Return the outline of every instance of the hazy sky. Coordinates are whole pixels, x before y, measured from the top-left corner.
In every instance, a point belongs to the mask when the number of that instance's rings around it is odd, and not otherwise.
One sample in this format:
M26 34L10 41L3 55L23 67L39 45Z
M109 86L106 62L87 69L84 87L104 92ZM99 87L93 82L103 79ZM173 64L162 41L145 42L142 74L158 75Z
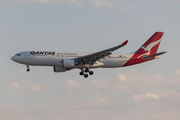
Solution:
M180 67L179 63L180 57L179 53L180 37L180 0L0 0L0 94L0 120L94 120L180 120ZM164 33L158 52L169 51L159 59L133 66L123 68L107 69L94 69L94 75L86 79L79 75L80 70L74 70L63 73L54 73L52 67L38 67L30 66L31 70L29 74L26 71L26 66L13 62L10 58L15 54L22 51L31 50L66 51L89 52L95 52L115 46L123 42L128 39L129 41L128 45L114 52L117 53L129 53L137 50L155 31L163 31Z

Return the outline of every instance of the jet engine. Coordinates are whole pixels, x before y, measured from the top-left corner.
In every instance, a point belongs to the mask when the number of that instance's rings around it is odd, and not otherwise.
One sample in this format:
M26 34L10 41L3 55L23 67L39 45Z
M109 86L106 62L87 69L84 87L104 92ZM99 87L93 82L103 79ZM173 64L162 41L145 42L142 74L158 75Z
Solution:
M58 67L54 66L53 68L54 72L66 72L66 69L62 67Z
M70 69L74 68L75 65L79 65L79 63L74 61L75 60L68 59L64 59L60 61L55 64L55 66L60 67L67 68L65 69Z
M62 62L62 66L66 68L69 68L74 67L75 63L75 61L73 60L67 59L63 59Z

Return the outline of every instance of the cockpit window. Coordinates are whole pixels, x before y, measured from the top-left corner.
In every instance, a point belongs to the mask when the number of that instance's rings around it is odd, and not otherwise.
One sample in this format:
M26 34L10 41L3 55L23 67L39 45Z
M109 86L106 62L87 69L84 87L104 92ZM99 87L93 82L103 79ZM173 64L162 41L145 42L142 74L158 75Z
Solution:
M15 56L20 56L20 54L16 54Z

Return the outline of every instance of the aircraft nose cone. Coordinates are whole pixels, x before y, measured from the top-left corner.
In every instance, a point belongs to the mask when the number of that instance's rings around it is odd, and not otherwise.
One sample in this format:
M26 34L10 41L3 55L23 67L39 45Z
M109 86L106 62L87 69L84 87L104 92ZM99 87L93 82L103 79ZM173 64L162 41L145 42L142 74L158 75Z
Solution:
M15 61L15 56L14 56L10 58L12 59L11 60Z

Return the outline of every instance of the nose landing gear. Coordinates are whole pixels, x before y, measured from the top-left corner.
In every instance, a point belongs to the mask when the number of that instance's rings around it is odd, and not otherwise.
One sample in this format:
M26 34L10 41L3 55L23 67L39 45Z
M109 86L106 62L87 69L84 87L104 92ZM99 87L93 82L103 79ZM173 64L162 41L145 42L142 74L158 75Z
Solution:
M86 79L88 76L88 74L85 73L89 73L89 75L92 75L94 74L94 72L89 70L89 68L84 69L86 70L82 69L81 68L81 72L79 73L82 77L82 74Z
M27 72L31 71L30 70L29 65L25 65L27 66Z

